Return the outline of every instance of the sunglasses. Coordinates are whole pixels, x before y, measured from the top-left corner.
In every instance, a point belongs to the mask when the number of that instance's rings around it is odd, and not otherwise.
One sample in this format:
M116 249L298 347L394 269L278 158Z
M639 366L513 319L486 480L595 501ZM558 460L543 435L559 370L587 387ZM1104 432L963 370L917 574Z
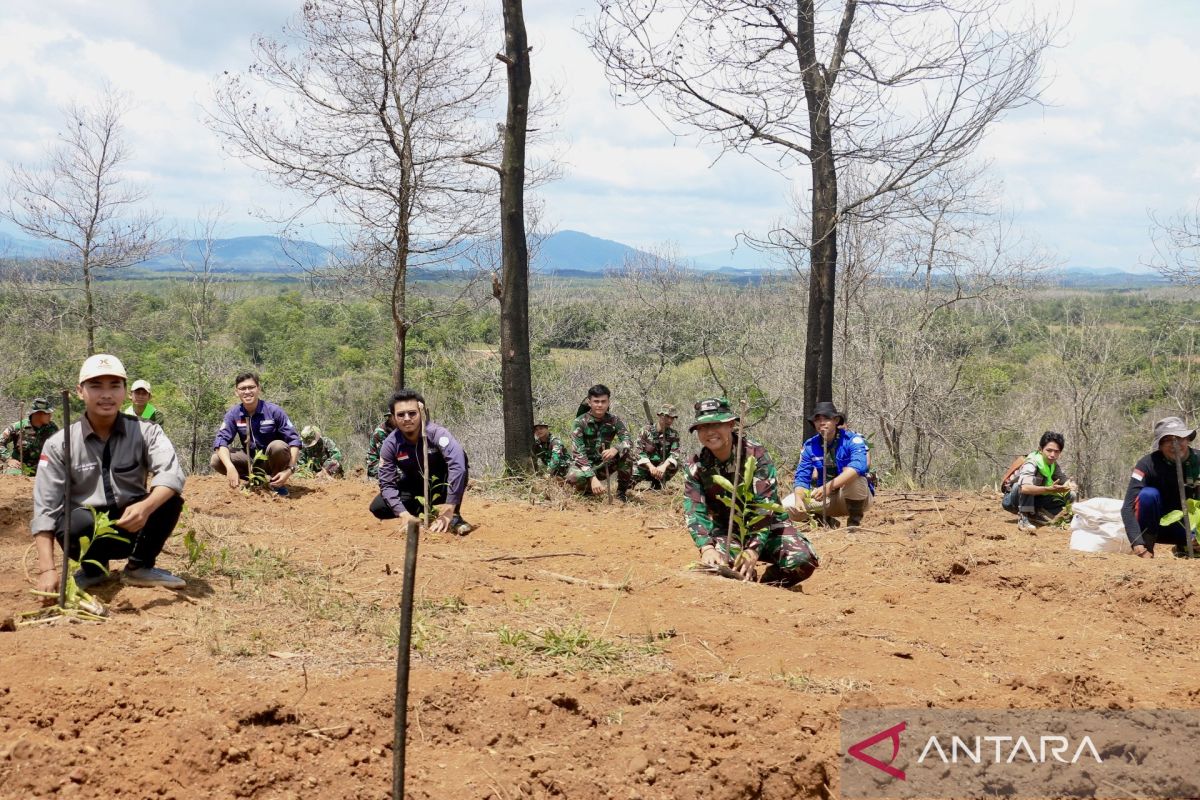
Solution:
M403 411L399 412L394 412L394 416L399 419L407 419L416 418L420 416L420 411Z

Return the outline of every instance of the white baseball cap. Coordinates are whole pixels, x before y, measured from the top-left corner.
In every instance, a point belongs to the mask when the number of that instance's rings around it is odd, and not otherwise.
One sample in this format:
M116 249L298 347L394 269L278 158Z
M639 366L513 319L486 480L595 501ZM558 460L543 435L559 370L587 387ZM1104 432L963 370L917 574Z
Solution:
M81 368L78 382L81 384L90 379L103 376L113 376L127 379L126 371L122 362L116 356L108 354L95 354L86 359Z
M152 393L151 384L143 379L139 379L132 384L130 388L130 392L136 391L139 389L143 389L149 393Z

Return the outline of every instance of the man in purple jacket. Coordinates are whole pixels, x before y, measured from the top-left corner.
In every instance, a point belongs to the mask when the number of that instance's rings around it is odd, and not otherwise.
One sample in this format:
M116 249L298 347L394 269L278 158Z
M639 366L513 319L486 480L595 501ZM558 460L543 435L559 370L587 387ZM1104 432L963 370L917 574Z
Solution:
M370 505L370 512L380 519L399 519L405 522L409 516L422 517L426 503L445 505L429 528L431 532L449 531L464 536L474 528L460 516L461 503L467 486L469 470L467 457L461 445L443 426L426 421L424 434L428 447L429 499L425 499L421 418L425 408L423 397L411 389L401 389L394 394L389 405L392 420L396 428L382 443L378 469L380 492Z
M260 399L260 380L256 373L244 372L238 375L234 385L240 402L228 411L214 441L214 453L210 460L210 467L215 471L227 476L231 487L236 489L248 476L256 454L262 452L267 457L265 469L270 478L270 486L280 495L288 495L286 484L293 475L302 443L287 414L277 405ZM231 453L230 445L236 435L242 446L242 452Z

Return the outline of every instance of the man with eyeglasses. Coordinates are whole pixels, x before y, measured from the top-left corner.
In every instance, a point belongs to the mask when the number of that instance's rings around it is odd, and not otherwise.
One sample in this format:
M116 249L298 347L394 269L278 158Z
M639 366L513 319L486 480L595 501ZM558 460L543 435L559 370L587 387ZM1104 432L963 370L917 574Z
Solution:
M1180 417L1167 417L1156 422L1153 431L1154 450L1139 460L1133 468L1122 508L1122 520L1134 554L1144 558L1154 558L1156 544L1172 544L1176 556L1187 557L1186 530L1182 519L1169 525L1162 525L1161 519L1170 512L1183 510L1184 504L1180 495L1179 470L1183 473L1185 496L1192 501L1200 496L1200 454L1189 445L1197 436L1196 429L1189 429Z
M648 480L652 489L661 490L678 471L682 459L680 454L681 444L679 435L673 426L678 414L674 405L668 403L662 405L658 411L656 424L646 426L641 430L637 442L637 453L633 478L633 486Z
M214 441L214 452L210 460L210 466L214 471L227 476L230 487L236 489L248 478L257 454L262 452L266 457L265 468L271 488L282 497L288 494L287 484L294 472L302 447L301 439L286 413L280 406L260 399L260 379L255 372L243 372L237 376L234 385L239 402L228 411ZM236 436L243 447L241 452L231 453L230 446Z
M448 531L457 535L467 535L474 528L461 517L461 504L468 484L469 466L466 454L461 445L445 427L429 421L423 396L411 389L401 389L394 394L389 405L395 429L381 445L378 471L380 491L368 508L376 518L383 520L397 519L406 524L411 517L423 517L426 509L438 504L444 505L429 527L430 532ZM429 497L425 495L427 474ZM421 419L424 413L426 422L422 428ZM424 468L427 448L427 473Z
M707 567L730 568L748 580L756 578L756 566L760 561L767 565L758 581L790 589L810 577L820 564L810 543L791 522L779 499L777 471L765 446L735 432L735 424L739 418L725 398L705 398L694 405L696 417L688 431L696 433L701 449L689 458L685 471L683 508L690 534L699 551L701 563ZM749 496L739 491L738 506L744 525L740 530L735 522L728 549L730 487L740 487L743 482L738 472L739 463L743 472L749 468L752 473Z
M1041 436L1037 450L1029 454L1016 472L1011 475L1001 487L1005 494L1002 503L1003 509L1018 515L1018 530L1033 532L1038 526L1050 523L1075 497L1076 485L1068 477L1058 461L1065 447L1065 440L1062 434L1054 431L1045 431Z

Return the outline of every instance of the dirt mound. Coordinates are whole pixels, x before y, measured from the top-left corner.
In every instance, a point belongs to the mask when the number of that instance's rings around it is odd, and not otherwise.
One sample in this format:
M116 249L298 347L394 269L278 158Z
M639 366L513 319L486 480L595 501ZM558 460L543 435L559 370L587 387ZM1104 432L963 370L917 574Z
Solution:
M421 540L410 703L409 786L413 798L824 798L837 795L838 710L845 707L1103 708L1200 707L1194 669L1197 563L1072 553L1062 530L1022 534L990 495L881 494L864 530L813 533L823 566L801 591L790 592L693 574L685 568L696 557L681 523L677 498L640 495L628 507L569 499L550 491L522 500L469 495L463 514L482 526L467 538L431 535ZM0 795L4 797L381 798L389 796L396 619L404 541L397 524L378 522L365 511L375 488L355 481L302 484L287 498L236 495L219 479L192 479L187 486L188 508L162 565L188 577L189 589L179 594L109 585L98 592L113 612L108 623L61 625L0 633ZM21 563L28 546L30 480L0 479L0 616L33 607Z

